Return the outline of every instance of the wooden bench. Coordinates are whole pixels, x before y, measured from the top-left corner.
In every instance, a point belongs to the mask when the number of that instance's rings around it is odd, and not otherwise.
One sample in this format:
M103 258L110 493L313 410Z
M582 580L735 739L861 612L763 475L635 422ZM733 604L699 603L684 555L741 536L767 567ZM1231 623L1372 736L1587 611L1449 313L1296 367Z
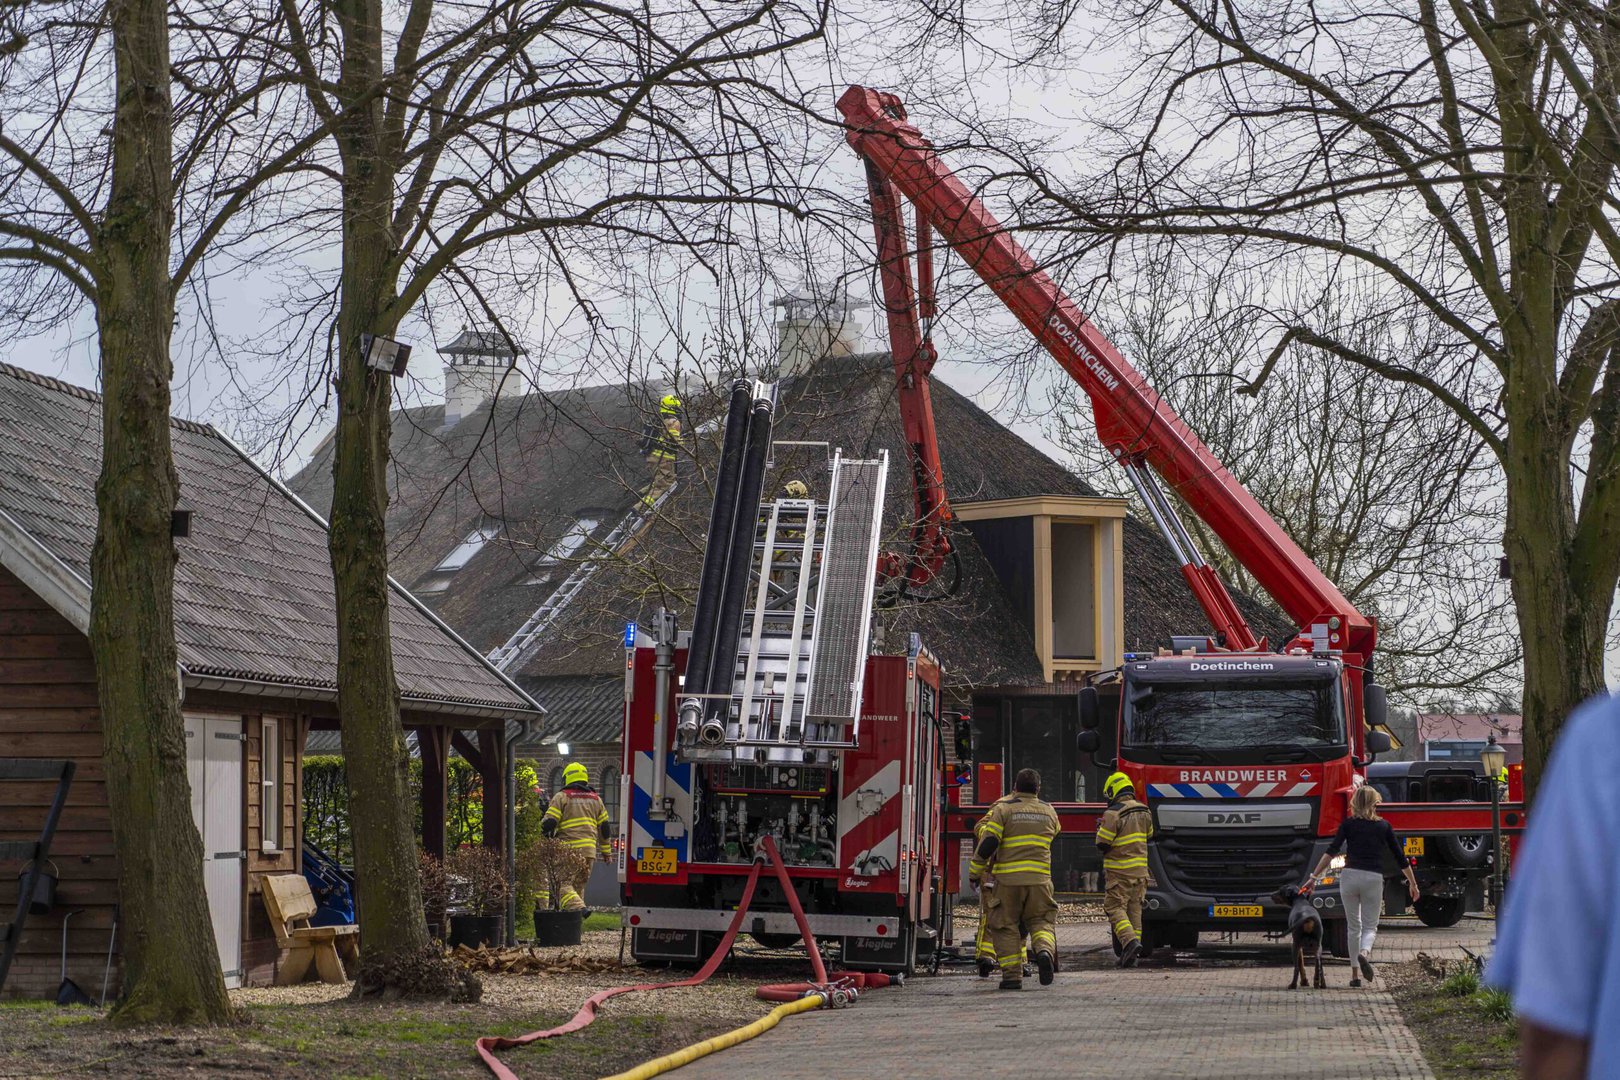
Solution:
M347 980L343 960L357 961L359 946L359 927L353 924L313 927L307 922L318 910L308 882L301 874L293 873L262 877L262 893L268 917L284 955L278 966L276 985L290 985L306 980L313 964L323 982L337 984Z

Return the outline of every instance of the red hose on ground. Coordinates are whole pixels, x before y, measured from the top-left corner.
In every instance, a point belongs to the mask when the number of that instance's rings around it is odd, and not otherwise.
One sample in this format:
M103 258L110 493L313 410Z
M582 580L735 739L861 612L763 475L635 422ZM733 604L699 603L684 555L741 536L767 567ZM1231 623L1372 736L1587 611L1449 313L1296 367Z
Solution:
M498 1080L520 1080L495 1056L497 1052L580 1030L595 1020L599 1005L616 996L641 991L695 986L707 980L727 956L749 908L763 865L763 861L755 861L747 878L742 896L732 919L715 951L695 975L678 981L635 985L608 989L591 996L568 1022L555 1028L533 1032L514 1038L491 1036L480 1038L476 1044L480 1058ZM772 838L766 835L762 845L781 884L811 960L816 982L760 986L756 991L756 996L769 1001L794 1001L811 991L828 989L830 981L804 912ZM855 990L888 986L892 980L882 973L839 973L840 986Z

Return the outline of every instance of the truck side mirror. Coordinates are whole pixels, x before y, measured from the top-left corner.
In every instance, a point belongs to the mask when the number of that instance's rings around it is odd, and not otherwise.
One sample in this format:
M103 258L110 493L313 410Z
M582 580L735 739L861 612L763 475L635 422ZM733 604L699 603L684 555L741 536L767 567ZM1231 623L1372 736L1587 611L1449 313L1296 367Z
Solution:
M956 758L959 762L972 763L973 759L973 749L972 726L970 718L964 715L957 719L954 726L954 738Z
M1100 750L1101 742L1099 734L1095 729L1087 729L1079 732L1077 736L1077 746L1081 753L1088 755L1094 755Z
M1080 727L1083 731L1094 734L1100 723L1100 699L1096 687L1085 686L1079 689L1077 696Z
M1378 728L1387 725L1387 703L1385 689L1377 683L1366 683L1363 692L1363 698L1365 723L1368 728ZM1386 745L1385 750L1390 748Z
M1392 743L1389 734L1385 731L1373 729L1366 732L1365 737L1366 751L1373 756L1391 751Z

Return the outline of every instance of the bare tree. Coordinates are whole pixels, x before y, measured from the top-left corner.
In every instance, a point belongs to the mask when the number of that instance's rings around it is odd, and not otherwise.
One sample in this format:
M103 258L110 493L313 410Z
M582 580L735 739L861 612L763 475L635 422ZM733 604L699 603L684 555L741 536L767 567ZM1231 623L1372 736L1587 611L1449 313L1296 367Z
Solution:
M1364 369L1300 358L1276 366L1263 386L1249 382L1258 369L1257 345L1268 344L1282 332L1265 306L1252 303L1267 287L1255 275L1204 274L1196 264L1162 248L1115 261L1115 287L1098 301L1099 320L1136 366L1352 602L1379 621L1379 680L1411 705L1420 706L1439 690L1484 695L1518 675L1519 655L1506 583L1499 581L1492 521L1501 515L1495 461L1451 411L1417 387L1394 383ZM1090 467L1085 472L1112 494L1131 496L1089 424L1090 402L1073 384L1063 383L1054 394L1053 422L1060 442ZM1392 352L1415 328L1395 325L1390 314L1340 301L1326 317L1362 352ZM1195 516L1185 518L1208 559L1247 592L1256 588L1252 578Z
M1452 413L1497 462L1505 482L1504 539L1523 650L1527 777L1533 786L1563 719L1579 701L1603 688L1604 640L1620 570L1620 377L1620 299L1615 293L1620 237L1613 224L1620 59L1620 20L1586 0L1463 0L1365 4L1199 3L1189 0L1150 0L1124 15L1102 14L1110 48L1139 59L1094 111L1106 136L1108 168L1057 186L1035 155L1016 154L1009 183L1057 210L1030 224L1088 241L1072 258L1169 237L1211 265L1266 275L1263 301L1283 327L1272 356L1298 352L1301 362L1345 364L1424 392ZM1334 299L1347 296L1422 331L1384 342L1359 342L1333 319Z
M310 128L331 133L311 161L339 193L294 204L300 228L328 228L342 254L323 357L335 368L338 406L330 547L337 592L341 713L353 808L365 958L357 994L409 992L391 977L395 961L428 947L417 880L415 847L404 796L407 761L389 637L386 525L392 388L389 375L368 369L361 349L365 336L391 337L436 294L517 344L502 315L550 274L566 282L580 308L597 318L589 276L648 246L723 247L728 239L708 210L745 204L796 214L792 177L774 141L772 115L788 111L779 66L790 51L819 37L825 25L825 0L762 0L621 6L588 0L505 0L490 6L413 0L394 17L379 0L344 0L335 4L281 0L285 34L279 62L304 91Z
M123 987L112 1018L121 1023L221 1023L231 1018L204 893L202 844L192 819L173 620L174 563L171 516L180 487L170 448L171 337L178 299L224 222L253 204L253 164L244 175L228 172L223 154L251 124L243 109L257 94L237 86L238 70L195 32L201 23L237 27L227 37L256 32L252 13L200 6L172 10L160 0L117 0L109 5L23 2L0 7L0 95L5 102L0 147L0 322L15 333L69 320L80 309L95 312L102 380L102 465L96 491L98 519L92 558L91 644L95 660L122 912ZM171 53L171 17L182 46Z

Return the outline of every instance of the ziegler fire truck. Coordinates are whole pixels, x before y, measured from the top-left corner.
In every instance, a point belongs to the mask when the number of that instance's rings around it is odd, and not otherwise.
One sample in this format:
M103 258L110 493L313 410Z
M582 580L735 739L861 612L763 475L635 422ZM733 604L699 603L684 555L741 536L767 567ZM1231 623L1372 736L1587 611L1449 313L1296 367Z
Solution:
M651 632L627 627L621 819L626 825L618 863L625 923L636 960L696 964L711 955L737 907L752 866L771 836L815 938L837 942L846 968L909 972L950 932L941 855L945 849L939 665L915 637L904 656L868 655L888 461L829 455L826 497L761 499L771 446L772 388L739 382L732 390L692 628L678 634L673 615L661 612ZM769 948L789 945L801 939L779 880L760 877L743 929Z
M1099 438L1126 474L1181 564L1183 576L1212 624L1210 635L1178 639L1162 655L1128 656L1107 687L1119 691L1115 761L1094 760L1127 772L1156 815L1157 841L1152 847L1144 945L1192 946L1200 930L1275 930L1284 925L1287 911L1270 903L1272 890L1304 879L1329 843L1371 758L1389 748L1383 691L1371 678L1376 628L1315 565L938 156L893 94L852 86L839 101L848 141L864 161L875 228L878 265L916 500L911 553L884 566L903 589L924 595L951 559L950 514L935 436L928 377L938 357L929 333L936 309L932 269L934 236L958 252L1090 397ZM1254 634L1215 571L1205 563L1157 478L1163 479L1300 628L1276 650ZM1441 805L1385 804L1384 813L1415 850L1428 837L1490 834L1490 804L1453 802ZM1097 756L1103 748L1098 687L1079 689L1080 750ZM1346 955L1343 913L1330 878L1316 893L1335 953ZM1101 805L1058 804L1066 832L1094 833ZM949 835L964 838L985 806L958 805L949 813ZM1502 805L1505 833L1522 828L1522 802ZM916 211L910 239L902 196ZM1001 793L979 784L978 796L986 803Z

